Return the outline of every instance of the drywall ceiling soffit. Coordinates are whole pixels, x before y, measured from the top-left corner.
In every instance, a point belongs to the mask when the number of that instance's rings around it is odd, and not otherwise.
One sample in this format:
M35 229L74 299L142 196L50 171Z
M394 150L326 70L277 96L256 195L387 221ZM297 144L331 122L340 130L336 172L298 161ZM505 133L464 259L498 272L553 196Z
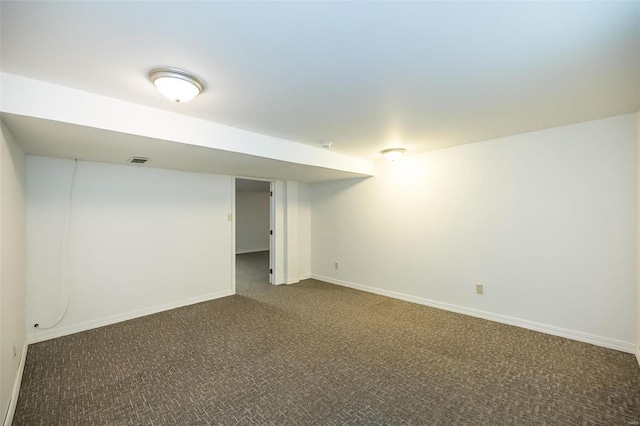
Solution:
M269 159L250 155L129 134L24 116L2 113L1 118L27 154L51 157L64 158L120 164L128 164L129 157L138 156L150 158L148 163L136 167L149 167L185 171L293 181L308 183L363 177L367 175L332 169Z
M286 139L317 146L320 141L331 140L335 151L373 160L380 150L399 143L412 153L633 112L640 108L640 2L191 2L186 8L184 2L118 2L1 2L1 70L7 72ZM147 80L146 73L155 66L179 66L193 72L205 81L206 92L187 104L177 105L167 102Z
M374 171L373 162L295 142L267 136L183 115L6 73L0 73L2 92L0 111L8 115L7 124L16 134L18 141L24 136L27 148L32 154L115 162L114 155L120 157L123 153L114 142L111 146L112 154L92 141L108 139L108 132L115 133L114 139L123 140L126 135L139 137L145 140L172 142L172 155L162 162L155 162L157 167L198 170L250 177L273 178L277 176L279 180L297 180L302 182L359 176L371 176ZM179 160L183 157L188 158L198 150L212 165L191 166ZM39 126L59 131L61 135L20 128L26 123L40 123ZM74 140L75 135L81 133L83 140L73 144L65 144L66 139ZM130 150L127 156L153 156ZM144 146L153 153L160 149ZM10 116L25 117L24 121ZM41 120L28 121L28 117ZM127 138L133 143L136 138ZM77 125L82 131L72 127Z

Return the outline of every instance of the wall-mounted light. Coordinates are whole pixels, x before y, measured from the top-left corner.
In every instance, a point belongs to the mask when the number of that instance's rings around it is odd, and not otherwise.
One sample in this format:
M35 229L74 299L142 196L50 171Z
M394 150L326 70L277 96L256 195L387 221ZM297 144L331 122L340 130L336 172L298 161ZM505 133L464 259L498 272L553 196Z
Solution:
M194 98L204 90L204 85L198 78L185 71L174 68L160 68L149 71L149 79L162 94L169 99L175 102L186 102Z
M391 161L394 161L401 157L406 151L406 149L402 148L389 148L391 149L386 149L380 152L386 158Z

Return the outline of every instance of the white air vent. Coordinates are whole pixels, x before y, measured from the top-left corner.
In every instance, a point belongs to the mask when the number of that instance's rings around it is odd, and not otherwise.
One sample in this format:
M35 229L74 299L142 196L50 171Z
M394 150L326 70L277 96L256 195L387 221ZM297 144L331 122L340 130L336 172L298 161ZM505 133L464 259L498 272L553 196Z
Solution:
M143 157L131 157L128 161L129 163L136 164L143 164L149 161L149 158Z

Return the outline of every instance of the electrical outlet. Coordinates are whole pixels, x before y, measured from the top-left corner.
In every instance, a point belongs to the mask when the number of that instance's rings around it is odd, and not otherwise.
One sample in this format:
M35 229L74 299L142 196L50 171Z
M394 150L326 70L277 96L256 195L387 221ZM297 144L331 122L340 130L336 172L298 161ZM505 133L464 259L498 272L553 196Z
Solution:
M230 222L232 222L233 218L233 216L230 212L227 216L227 220Z
M337 262L335 262L334 267L334 269L337 269L335 270L339 269L339 263Z
M483 284L479 283L477 283L476 286L476 293L479 294L483 295Z

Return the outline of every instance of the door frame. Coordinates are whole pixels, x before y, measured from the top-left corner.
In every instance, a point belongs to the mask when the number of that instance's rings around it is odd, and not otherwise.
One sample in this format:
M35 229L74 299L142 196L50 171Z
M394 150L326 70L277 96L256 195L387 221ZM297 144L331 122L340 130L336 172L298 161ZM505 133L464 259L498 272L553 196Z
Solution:
M231 208L232 212L231 216L232 234L231 242L232 250L232 292L236 295L236 220L237 216L236 205L236 179L260 181L270 183L270 198L269 219L270 227L269 252L269 267L270 271L269 278L269 283L273 285L277 285L276 273L283 273L278 266L276 250L280 248L278 242L284 230L278 224L277 218L281 215L277 200L279 200L276 195L283 182L269 179L239 176L232 176L232 193Z

